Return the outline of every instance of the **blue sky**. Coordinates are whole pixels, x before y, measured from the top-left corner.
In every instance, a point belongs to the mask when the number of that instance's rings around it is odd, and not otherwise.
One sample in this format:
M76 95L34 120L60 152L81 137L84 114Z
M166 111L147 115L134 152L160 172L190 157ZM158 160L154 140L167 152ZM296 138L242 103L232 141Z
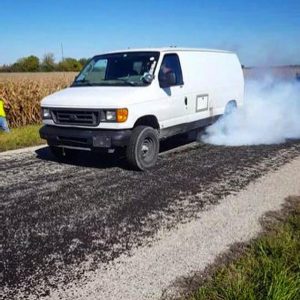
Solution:
M300 64L300 0L246 0L209 0L155 0L107 1L95 0L0 0L0 64L13 62L18 58L32 54L42 57L45 53L53 52L57 60L61 58L60 44L63 43L65 57L88 57L104 51L120 49L131 47L151 47L175 45L179 46L228 49L236 51L239 55L242 63L247 65L288 64Z

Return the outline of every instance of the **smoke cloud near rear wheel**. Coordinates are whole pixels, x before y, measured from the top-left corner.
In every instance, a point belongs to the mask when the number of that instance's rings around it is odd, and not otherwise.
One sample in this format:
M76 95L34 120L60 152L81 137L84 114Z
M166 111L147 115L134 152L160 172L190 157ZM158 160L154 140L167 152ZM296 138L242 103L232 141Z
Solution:
M292 81L280 81L268 76L262 80L247 80L245 88L245 101L244 106L221 118L214 124L206 129L204 134L199 138L204 142L209 144L234 146L245 145L272 144L284 143L288 139L300 139L300 84Z

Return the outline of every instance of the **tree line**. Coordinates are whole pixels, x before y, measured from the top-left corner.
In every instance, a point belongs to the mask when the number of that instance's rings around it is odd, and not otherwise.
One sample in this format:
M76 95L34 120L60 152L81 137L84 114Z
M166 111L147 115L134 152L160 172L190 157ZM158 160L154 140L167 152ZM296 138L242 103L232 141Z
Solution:
M15 63L8 65L4 65L0 66L0 72L52 72L54 71L77 72L81 70L88 60L89 59L83 58L79 59L71 58L72 57L65 58L60 61L56 63L55 60L54 54L50 53L44 55L44 56L41 60L36 56L32 55L18 59Z

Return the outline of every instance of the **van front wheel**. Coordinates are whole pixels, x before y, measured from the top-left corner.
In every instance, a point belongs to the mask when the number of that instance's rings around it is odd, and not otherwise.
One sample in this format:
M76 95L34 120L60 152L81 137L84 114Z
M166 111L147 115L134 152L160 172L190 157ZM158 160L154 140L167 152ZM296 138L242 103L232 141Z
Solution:
M135 169L144 170L152 168L155 164L157 160L159 151L159 140L157 131L151 127L145 126L137 126L133 130L126 152L127 159L131 167Z

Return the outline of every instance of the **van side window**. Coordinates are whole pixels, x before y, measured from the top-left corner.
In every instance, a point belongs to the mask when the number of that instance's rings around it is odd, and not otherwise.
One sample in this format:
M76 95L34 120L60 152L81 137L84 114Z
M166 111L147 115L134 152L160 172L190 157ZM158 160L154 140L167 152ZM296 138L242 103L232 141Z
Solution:
M183 79L181 67L178 55L176 54L166 54L163 59L160 69L159 74L159 78L160 86L164 88L164 83L165 79L168 74L174 76L173 84L172 84L168 86L172 86L183 85Z

